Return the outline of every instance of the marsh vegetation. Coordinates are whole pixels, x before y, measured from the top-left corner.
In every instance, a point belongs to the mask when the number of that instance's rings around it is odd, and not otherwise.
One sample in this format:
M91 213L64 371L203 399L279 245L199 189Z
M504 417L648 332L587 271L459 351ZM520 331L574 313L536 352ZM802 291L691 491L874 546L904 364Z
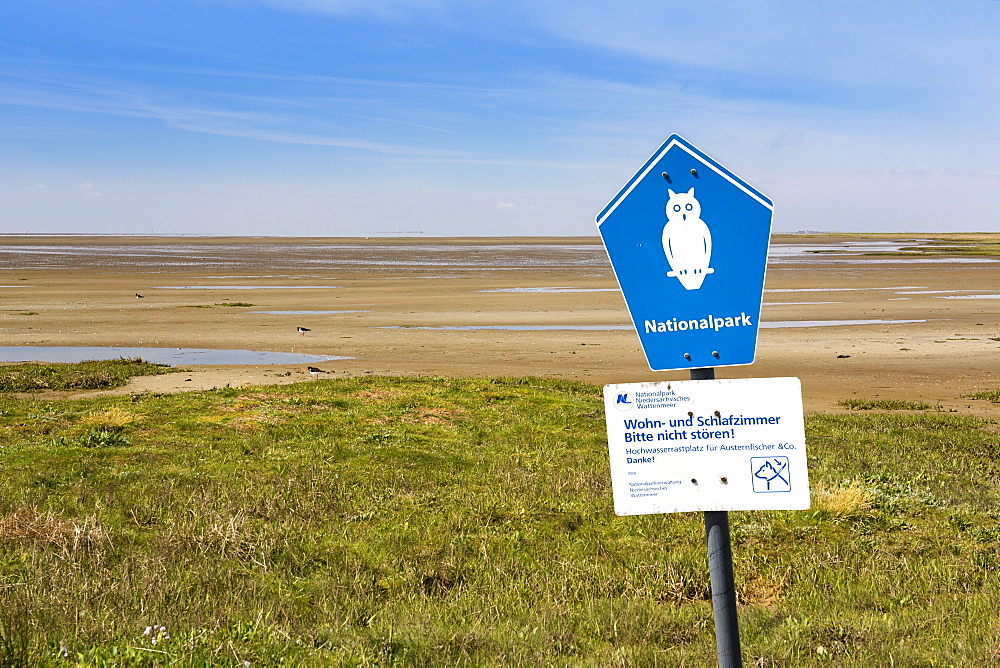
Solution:
M121 359L98 361L90 360L77 363L57 364L25 363L0 365L0 392L32 392L74 390L94 390L111 389L124 386L131 377L177 372L177 370L167 365L148 362L140 358Z
M289 385L76 400L0 395L0 438L5 484L0 495L0 664L181 665L443 665L710 665L716 657L700 514L618 517L613 515L600 387L538 378L391 378L370 376ZM999 440L993 422L936 412L883 413L874 407L863 413L807 417L813 508L807 511L731 513L744 657L756 665L993 665L1000 657L996 608L1000 567Z

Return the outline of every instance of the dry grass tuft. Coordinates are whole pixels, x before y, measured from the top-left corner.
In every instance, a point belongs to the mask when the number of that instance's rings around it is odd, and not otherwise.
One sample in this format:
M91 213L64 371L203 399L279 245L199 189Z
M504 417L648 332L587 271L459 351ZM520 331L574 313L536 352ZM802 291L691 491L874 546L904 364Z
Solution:
M82 552L93 552L107 541L107 535L94 516L86 517L80 522L67 519L49 512L41 512L35 507L23 507L0 517L0 543L7 542L53 548L67 556Z
M355 393L354 396L364 399L382 400L396 398L402 395L400 392L387 389L370 389L366 390L362 390Z
M122 428L138 420L139 416L119 406L114 406L107 409L86 414L81 419L81 423L86 425L113 428Z
M444 409L437 409L433 410L421 410L401 416L383 416L370 420L372 424L386 425L400 423L410 424L454 426L459 418L467 414L467 411L459 409L450 410Z
M788 579L791 575L790 571L783 574L776 574L769 577L762 576L749 579L737 592L738 603L766 607L770 607L775 605L783 593Z
M817 488L813 501L814 509L824 511L837 518L855 517L870 514L874 504L874 497L869 491L853 485L829 490L822 488Z

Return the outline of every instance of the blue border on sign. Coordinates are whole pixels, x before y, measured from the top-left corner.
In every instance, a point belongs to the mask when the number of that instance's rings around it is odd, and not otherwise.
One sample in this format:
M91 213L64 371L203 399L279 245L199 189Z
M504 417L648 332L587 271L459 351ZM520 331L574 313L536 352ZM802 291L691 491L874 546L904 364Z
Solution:
M596 217L597 226L600 226L608 216L632 190L638 182L646 176L650 170L663 156L671 148L678 146L758 201L769 209L773 210L773 203L769 198L724 167L720 163L701 151L677 134L672 134L651 156L637 172L629 180L618 193Z

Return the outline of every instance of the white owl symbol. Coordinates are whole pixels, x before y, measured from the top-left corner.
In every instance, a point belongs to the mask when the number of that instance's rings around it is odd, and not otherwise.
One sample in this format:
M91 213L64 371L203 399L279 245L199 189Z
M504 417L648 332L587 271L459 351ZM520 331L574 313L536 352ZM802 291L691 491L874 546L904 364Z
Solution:
M662 245L671 270L665 275L677 278L686 290L696 290L701 287L706 275L714 272L713 268L709 267L712 250L712 240L711 233L706 223L700 217L702 207L694 195L693 187L686 193L676 193L668 188L669 197L666 206L667 221L662 232Z

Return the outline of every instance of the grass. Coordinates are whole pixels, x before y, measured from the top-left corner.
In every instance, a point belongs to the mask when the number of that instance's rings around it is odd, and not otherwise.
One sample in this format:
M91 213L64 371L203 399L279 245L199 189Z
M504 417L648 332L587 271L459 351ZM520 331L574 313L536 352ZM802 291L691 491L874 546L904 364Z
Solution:
M876 256L966 256L974 257L1000 257L1000 242L992 241L983 242L970 240L966 241L960 241L958 246L955 239L928 239L921 241L923 245L915 246L910 246L900 251L874 252L865 253L865 255Z
M120 358L115 360L94 361L94 360L68 364L48 364L28 363L0 366L0 392L36 392L50 390L88 390L111 389L125 385L131 377L175 372L170 366L147 362L139 358Z
M214 304L215 306L226 307L251 307L256 305L251 303L241 302L224 302ZM185 305L181 308L212 308L212 305L204 304L198 305Z
M831 236L873 240L881 238L892 241L898 241L904 245L900 250L866 252L862 255L871 256L904 257L939 256L1000 257L1000 236L995 234L969 235L958 234L935 238L931 237L900 239L899 235L855 234L836 234ZM850 249L807 251L818 254L852 254ZM794 235L798 238L824 238L832 235L822 233Z
M0 395L0 444L5 483L0 490L0 665L163 665L453 665L713 665L715 654L702 519L698 513L619 518L613 514L600 387L542 379L362 378L168 395L54 401ZM807 417L812 510L731 513L744 657L755 665L995 665L1000 657L1000 627L996 615L1000 550L999 439L986 420L951 415L872 413Z
M991 390L987 390L974 392L964 395L962 395L966 398L986 400L996 403L1000 403L1000 389L993 389Z
M852 399L843 400L836 402L841 406L853 410L905 410L916 411L931 410L934 406L924 402L905 400L869 399Z

